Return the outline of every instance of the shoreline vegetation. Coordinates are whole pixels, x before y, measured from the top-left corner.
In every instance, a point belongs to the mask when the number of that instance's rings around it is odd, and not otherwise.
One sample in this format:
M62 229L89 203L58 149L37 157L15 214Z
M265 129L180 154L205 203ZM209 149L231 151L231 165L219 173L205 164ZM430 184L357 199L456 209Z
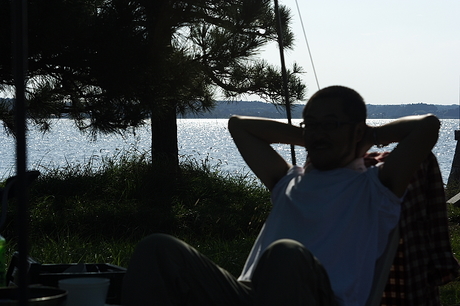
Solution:
M210 166L208 161L187 160L182 162L176 176L172 175L170 169L162 163L151 163L147 155L137 153L107 158L99 169L94 170L91 164L49 170L41 175L31 187L29 195L30 227L30 256L41 263L108 263L127 268L131 254L139 240L152 233L167 233L184 240L234 275L238 276L255 239L271 207L269 193L262 185L244 175L236 176L221 172L218 166ZM16 207L14 199L9 201L6 227L1 231L7 242L7 264L16 248ZM449 205L448 210L453 250L460 260L460 248L460 208ZM442 305L460 305L460 284L458 280L440 288ZM456 194L460 188L453 187L446 191L448 195Z
M438 105L422 103L414 103L410 104L380 105L366 104L367 110L367 119L393 119L405 116L424 114L431 113L435 115L440 119L460 119L460 109L459 105ZM195 118L227 119L232 115L237 114L251 116L257 116L277 119L286 117L286 113L283 107L275 107L273 104L259 101L236 101L232 102L226 101L218 101L215 108L210 111L197 114L189 114L180 118L186 119ZM292 118L302 118L301 114L305 104L294 104L291 106Z
M205 112L201 112L197 114L191 113L178 117L185 119L199 118L208 119L227 119L232 115L237 114L251 116L258 116L277 119L287 117L284 108L280 106L276 106L272 103L257 101L216 101L215 107L209 111ZM410 103L406 104L390 104L384 105L366 104L367 110L367 119L394 119L406 116L431 113L435 115L440 119L460 119L460 105L447 105L419 103ZM301 114L305 104L297 103L291 105L292 118L301 118ZM15 99L9 98L0 98L0 104L5 104L12 107ZM67 118L66 114L61 114L61 118Z

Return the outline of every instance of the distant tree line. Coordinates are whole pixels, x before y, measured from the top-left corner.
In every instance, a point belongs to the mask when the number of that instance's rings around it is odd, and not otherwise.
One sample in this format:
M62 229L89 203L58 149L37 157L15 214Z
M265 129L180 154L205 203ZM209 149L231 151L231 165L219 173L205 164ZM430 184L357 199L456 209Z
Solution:
M213 118L226 119L233 115L238 115L257 116L269 118L286 118L286 113L285 108L269 103L258 101L217 101L215 106L212 110L204 112L179 115L178 118ZM460 105L439 105L420 103L414 104L386 105L379 105L367 104L368 116L369 119L391 119L406 116L430 113L434 114L441 119L460 119ZM292 118L297 119L301 118L304 104L291 104ZM0 98L0 105L8 105L11 109L15 99L5 98ZM55 117L66 117L64 113Z
M389 119L398 118L404 116L432 113L442 119L459 119L459 115L460 109L458 105L437 105L421 103L413 104L389 105L379 105L367 104L368 118L373 119ZM182 118L227 118L234 114L253 116L258 116L270 118L286 118L286 113L284 108L277 107L268 103L257 101L245 101L233 102L219 101L214 109L208 112L197 114L182 116ZM300 104L292 105L292 118L301 118L302 110L304 105Z
M367 105L368 113L368 118L385 118L389 119L396 118L403 116L416 115L430 113L434 114L442 119L459 119L459 105L437 105L421 103L416 103L414 104L392 105Z

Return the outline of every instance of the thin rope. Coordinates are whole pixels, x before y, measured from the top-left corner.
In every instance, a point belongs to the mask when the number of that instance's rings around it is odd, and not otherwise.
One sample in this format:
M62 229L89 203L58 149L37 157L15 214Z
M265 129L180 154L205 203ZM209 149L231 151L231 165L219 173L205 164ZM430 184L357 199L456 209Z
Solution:
M318 90L320 89L320 87L316 71L312 55L310 49L306 33L304 26L302 17L298 3L298 1L296 0L296 5L298 12L302 28L304 36L305 41L307 46L307 48L312 66Z

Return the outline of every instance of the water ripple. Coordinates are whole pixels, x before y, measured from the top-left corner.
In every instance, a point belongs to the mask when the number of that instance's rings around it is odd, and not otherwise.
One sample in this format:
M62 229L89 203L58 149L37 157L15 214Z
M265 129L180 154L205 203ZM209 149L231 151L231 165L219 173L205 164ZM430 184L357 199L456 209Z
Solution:
M87 137L81 134L70 119L57 119L52 121L52 128L51 132L44 134L32 127L29 131L27 136L28 168L43 171L50 168L55 168L91 162L94 167L99 167L105 157L114 156L124 151L149 152L151 137L149 124L141 128L134 134L119 135L115 134L99 136L96 141L92 141ZM178 119L178 143L180 159L192 158L198 161L205 161L223 171L238 174L251 174L237 150L227 129L227 119ZM433 151L438 159L443 178L446 183L449 174L456 145L454 138L454 130L458 128L458 120L450 119L443 119L439 139ZM15 147L14 139L8 136L2 131L0 135L2 160L0 158L0 179L4 179L15 172ZM291 160L290 146L284 145L274 145L275 149L287 160ZM297 163L302 164L306 156L304 148L295 148ZM371 125L379 125L392 121L383 119L372 119L367 121ZM293 120L293 124L299 124L301 120Z

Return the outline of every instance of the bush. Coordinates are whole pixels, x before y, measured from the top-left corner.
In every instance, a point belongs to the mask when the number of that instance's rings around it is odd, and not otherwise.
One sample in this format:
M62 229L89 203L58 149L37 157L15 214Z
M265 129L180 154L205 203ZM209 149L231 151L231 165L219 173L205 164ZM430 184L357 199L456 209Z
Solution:
M174 235L188 242L217 262L236 272L240 270L256 236L270 209L269 192L257 182L220 172L218 167L212 167L206 162L187 160L181 164L179 170L173 176L167 165L160 163L152 164L146 155L124 155L106 159L102 167L95 169L90 165L74 165L59 169L47 169L31 187L29 199L31 255L40 261L49 263L66 262L107 262L126 265L131 252L138 240L147 235L160 232ZM3 233L11 245L11 253L14 249L16 210L14 201L10 201L7 226ZM117 256L115 249L121 251Z

